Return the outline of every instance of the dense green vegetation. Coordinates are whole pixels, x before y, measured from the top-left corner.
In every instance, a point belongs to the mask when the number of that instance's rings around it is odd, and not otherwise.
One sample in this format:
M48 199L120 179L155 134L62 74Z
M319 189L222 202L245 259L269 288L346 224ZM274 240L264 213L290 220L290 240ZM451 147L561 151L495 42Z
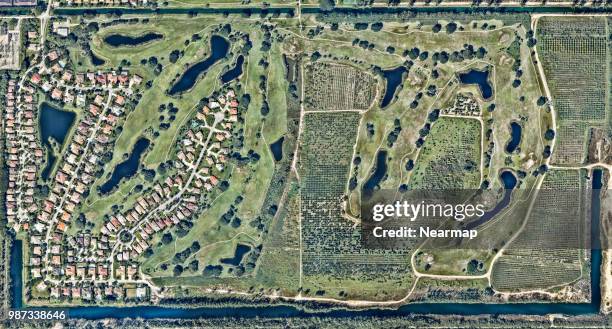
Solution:
M433 125L423 146L410 180L411 187L417 189L466 189L479 187L481 177L480 170L481 144L480 124L477 120L458 118L440 118Z

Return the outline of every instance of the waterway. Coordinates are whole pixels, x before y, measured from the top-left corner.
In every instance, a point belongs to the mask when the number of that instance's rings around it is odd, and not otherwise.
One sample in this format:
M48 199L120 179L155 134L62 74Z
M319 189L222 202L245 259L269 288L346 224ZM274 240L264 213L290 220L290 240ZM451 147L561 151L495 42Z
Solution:
M150 143L148 139L144 138L140 138L135 144L128 158L124 161L117 165L114 169L110 179L100 186L100 193L105 194L109 192L118 185L123 178L129 178L133 176L138 170L140 163L141 157L144 152L148 147Z
M518 181L515 175L509 170L504 170L500 175L500 179L504 187L504 194L501 201L496 204L494 208L484 213L485 214L475 221L470 222L466 224L465 229L471 230L481 225L494 218L499 212L505 208L510 204L512 192L516 185Z
M213 35L210 40L211 52L208 58L195 64L188 68L178 80L171 88L169 91L170 96L182 93L192 88L200 78L200 76L210 68L214 64L226 56L229 50L230 44L228 40L218 35Z
M595 314L599 312L601 299L600 282L601 250L594 247L591 251L591 285L592 297L590 303L513 303L495 304L473 303L418 303L405 305L396 310L388 309L377 309L355 310L335 309L330 311L312 312L307 312L296 307L284 305L274 305L258 307L221 307L177 308L154 306L122 307L93 306L89 307L75 307L69 308L69 316L75 318L93 319L114 318L131 318L138 317L147 319L160 318L180 318L191 319L203 317L214 317L218 318L229 317L253 318L258 317L309 317L318 316L342 318L360 316L376 316L381 317L420 314L449 314L466 316L470 315L491 314L495 315L504 314L537 315L557 314L572 315L582 315ZM11 277L14 284L11 290L18 300L12 301L15 307L21 306L21 298L22 280L21 276L22 262L22 242L16 241L11 251ZM602 171L595 169L592 180L593 192L592 196L591 227L593 237L599 237L599 229L600 195Z
M104 38L104 42L114 47L129 46L136 46L152 41L162 39L164 35L157 33L152 33L152 32L140 36L134 37L126 35L117 34L113 34L108 36Z
M22 308L23 306L22 296L23 286L22 278L23 260L23 248L21 240L13 240L13 244L11 250L10 259L11 297L11 308Z
M403 8L391 7L369 8L365 9L353 8L336 8L332 11L324 11L317 7L301 7L301 14L328 14L335 13L347 15L357 15L386 14L393 15L418 13L429 14L439 13L444 14L481 14L490 15L494 13L511 14L523 14L546 13L558 14L569 13L577 14L584 13L606 13L610 10L606 6L594 7L573 7L548 5L546 6L495 7L454 6L442 7L436 6ZM219 8L201 7L185 8L73 8L54 8L53 13L60 16L71 15L96 15L111 14L134 15L157 14L177 15L198 14L284 14L296 16L296 7L285 7L263 8L258 7L244 8L231 7Z
M53 144L56 144L59 150L63 148L66 137L75 120L76 114L72 112L66 111L56 108L45 102L40 105L39 124L43 146L46 148L47 158L45 167L42 173L42 177L45 181L48 179L57 159L54 150Z

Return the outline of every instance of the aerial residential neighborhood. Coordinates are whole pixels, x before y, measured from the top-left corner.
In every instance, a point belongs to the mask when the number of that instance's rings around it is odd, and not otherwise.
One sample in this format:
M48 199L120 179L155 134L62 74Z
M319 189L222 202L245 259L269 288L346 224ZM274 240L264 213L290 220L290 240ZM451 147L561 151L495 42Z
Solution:
M154 234L172 227L181 221L198 213L200 195L215 188L220 183L215 174L223 171L229 158L229 149L221 144L231 137L232 126L238 121L237 100L232 90L200 108L195 119L199 129L189 129L179 144L183 148L178 154L179 162L174 165L182 171L157 183L150 192L139 197L133 208L111 216L96 235L82 233L76 236L63 236L78 214L77 209L86 197L95 178L96 164L100 155L111 146L115 129L132 109L126 107L136 88L142 84L142 77L127 72L103 71L78 73L65 69L66 61L56 50L47 53L42 64L31 69L21 81L10 80L6 101L6 131L9 175L6 206L9 225L16 231L30 231L30 246L29 271L32 279L43 279L34 289L49 290L51 298L57 301L77 299L87 300L145 298L150 294L146 281L142 281L138 265L134 261L147 249ZM66 151L58 161L47 197L41 203L35 202L36 175L45 159L45 153L37 131L35 103L40 90L60 104L83 109L84 114L76 124L75 132L65 147Z
M17 7L24 6L26 7L31 6L35 6L37 1L33 0L3 0L1 1L0 2L0 6L4 6L11 7L9 6Z

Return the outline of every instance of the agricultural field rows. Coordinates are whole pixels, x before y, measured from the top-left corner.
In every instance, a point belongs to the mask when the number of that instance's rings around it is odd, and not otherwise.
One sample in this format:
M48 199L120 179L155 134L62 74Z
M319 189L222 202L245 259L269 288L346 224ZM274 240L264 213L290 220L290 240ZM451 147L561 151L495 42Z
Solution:
M586 187L585 174L577 170L552 170L546 174L543 183L524 228L515 240L507 247L503 255L493 266L492 283L494 288L504 291L514 291L524 289L545 289L570 283L582 278L583 272L584 252L590 246L584 243L589 236L590 212L586 206L590 196L590 190Z
M552 101L557 111L559 129L557 137L559 151L553 155L553 163L568 165L584 163L586 156L586 147L590 134L589 128L601 128L610 129L609 104L609 55L607 19L603 17L580 18L574 17L563 18L541 17L537 24L537 45L544 68L544 72L553 97Z

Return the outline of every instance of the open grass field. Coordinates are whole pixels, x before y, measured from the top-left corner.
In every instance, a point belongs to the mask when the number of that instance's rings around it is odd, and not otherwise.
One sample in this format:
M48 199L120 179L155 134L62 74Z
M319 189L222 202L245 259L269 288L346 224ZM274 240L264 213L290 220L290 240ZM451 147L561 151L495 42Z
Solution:
M452 105L459 93L476 95L481 110L483 141L483 179L495 186L499 186L498 170L509 163L524 170L533 170L542 160L541 155L545 145L542 131L550 120L550 115L536 105L537 99L542 95L530 57L530 50L525 41L526 29L520 26L506 25L500 21L491 20L460 25L460 29L451 35L443 31L434 34L431 25L420 25L385 22L381 32L355 30L351 24L340 24L340 28L318 38L327 41L332 36L347 43L357 39L374 42L375 46L372 51L359 52L359 65L370 63L386 69L398 67L408 60L412 63L396 95L396 99L383 111L372 110L365 113L360 128L356 151L362 162L352 172L361 187L374 169L376 150L386 149L388 153L387 164L389 169L386 176L380 184L381 188L396 189L402 184L407 184L412 174L406 169L408 163L417 161L418 149L415 145L428 121L428 116L434 109L445 109ZM492 99L483 100L477 86L458 83L457 74L472 69L486 69L490 70L489 82L494 90ZM510 138L509 122L519 122L523 127L521 143L515 154L509 155L503 151ZM350 212L357 216L361 188L355 188L349 196ZM435 55L442 52L467 54L462 60L433 61ZM471 45L475 51L481 47L487 51L483 56L470 55L464 52L466 45ZM379 97L374 109L378 109L384 90L385 78L379 88ZM512 83L518 77L516 69L520 69L520 85L516 88ZM434 86L436 93L432 96L427 92ZM404 56L408 50L411 54L417 49L416 55ZM393 54L384 50L393 47ZM333 54L340 59L350 58ZM483 28L495 25L494 29ZM376 53L375 58L367 53ZM494 111L487 110L494 105Z
M244 195L244 191L248 186L245 182L249 175L248 170L236 168L233 173L232 184L229 189L214 199L210 208L204 211L193 227L186 236L175 239L173 243L166 245L159 245L154 250L154 254L143 262L144 271L154 277L172 276L171 266L166 272L160 266L165 263L171 265L175 253L182 251L197 241L201 247L199 252L191 256L190 260L197 259L202 266L213 264L218 266L219 258L232 258L237 243L242 242L253 247L259 243L259 234L256 228L252 227L246 223L237 229L230 226L220 224L219 220L234 202L237 196ZM237 216L241 218L251 218L243 211L250 211L245 207L240 207ZM194 274L200 277L200 272Z
M500 22L487 22L498 25L496 29L488 31L479 27L485 23L465 24L462 31L449 36L444 33L434 34L427 25L418 27L385 22L382 35L390 37L374 37L377 49L384 49L389 41L396 50L394 54L385 54L391 58L401 52L396 49L409 39L420 51L432 49L451 51L462 48L465 42L487 50L485 57L462 61L431 64L432 51L427 60L415 59L395 102L383 111L369 111L365 113L359 133L356 153L361 159L361 164L353 169L360 185L366 181L374 169L374 158L378 149L386 149L389 155L387 159L388 171L380 185L381 188L396 189L404 182L411 188L419 187L414 178L430 161L438 165L442 162L427 155L428 143L436 140L435 133L437 122L431 126L423 148L419 150L415 145L420 131L428 120L429 110L449 108L459 93L475 95L481 110L481 115L470 118L450 118L458 121L472 122L474 135L469 144L473 147L472 158L480 167L481 156L483 166L482 179L494 189L502 185L498 177L501 168L509 167L529 172L534 170L543 162L542 153L547 143L543 138L543 132L550 124L550 114L537 105L537 100L542 94L530 56L531 49L527 46L524 27L505 26ZM426 273L454 275L466 275L466 263L476 258L489 267L493 253L481 247L500 248L505 242L504 237L512 234L525 219L519 210L525 199L529 198L535 179L526 176L520 191L516 191L515 212L501 215L499 219L488 224L483 234L471 244L475 249L456 252L441 250L431 251L437 260ZM491 99L483 100L477 86L460 84L455 74L474 68L480 70L488 68L490 72L489 80L494 94ZM429 149L450 157L458 144L464 144L455 134L464 130L449 129L443 133L438 133L438 137L444 141ZM510 139L510 122L518 122L522 127L521 142L514 154L505 153L505 147ZM354 215L358 214L360 193L360 188L356 188L349 196L350 212ZM351 33L360 39L369 34L378 35L373 32L352 31L346 24L337 33L349 40ZM471 177L471 188L480 187L480 172L476 171ZM440 173L447 170L440 170L421 175L421 179L439 179ZM389 135L400 126L401 128L397 139L389 149ZM435 85L438 92L434 98L426 95L429 85ZM409 106L420 92L424 94L413 109ZM461 184L465 174L447 181ZM519 74L521 84L517 87L512 84ZM413 161L414 169L406 170L409 160ZM437 78L432 78L433 69L436 73ZM482 128L477 120L482 117ZM491 105L495 106L493 111L488 110Z
M268 235L265 242L261 258L255 276L255 281L266 287L276 287L287 295L292 295L297 293L300 286L300 268L302 264L300 262L301 245L299 231L300 233L300 203L299 186L292 182L289 192L288 198L281 212L271 224Z
M481 129L480 124L477 120L471 119L442 117L433 124L429 137L426 141L420 154L410 181L411 187L415 189L463 189L478 188L480 184Z
M266 197L266 187L270 181L275 165L268 145L282 136L285 132L287 124L285 97L287 86L279 45L275 44L268 53L259 50L261 34L256 31L250 33L251 41L256 45L247 57L242 87L251 97L249 110L245 116L244 139L245 149L252 150L260 155L257 164L244 168L237 167L233 169L229 189L214 199L211 205L195 223L194 227L187 236L175 239L172 244L162 245L157 237L153 256L144 261L143 270L157 282L172 286L194 285L199 287L217 284L233 283L235 275L230 267L225 267L219 278L203 277L200 272L187 271L180 277L172 277L172 260L175 254L187 248L196 240L201 246L200 251L190 256L185 263L197 260L201 268L210 265L219 266L219 259L231 258L238 244L256 247L262 243L261 231L246 221L239 229L218 225L219 218L225 214L238 196L244 196L245 200L237 209L236 216L244 220L256 220ZM188 65L207 54L207 40L205 36L201 46L181 45L182 41L169 45L164 40L141 46L143 48L152 47L150 56L171 51L173 47L184 48L184 54L176 64L167 63L159 76L154 78L152 97L147 97L147 103L136 109L155 119L157 106L171 102L179 109L175 122L185 122L194 112L200 99L219 87L218 76L226 62L222 62L211 69L193 89L177 98L168 96L165 92L172 81ZM161 133L145 161L153 167L172 156L170 150L181 126L177 125ZM264 287L277 286L294 291L298 288L291 288L290 283L299 284L290 278L297 273L290 265L284 277L266 272L280 270L279 266L270 266L259 268L256 279L266 283ZM170 35L170 39L176 40L169 29L171 20L163 20L126 33L130 35L140 35L151 31ZM134 181L129 181L122 184L119 190L107 198L96 201L92 211L110 206L115 198L119 200ZM259 76L267 76L268 85L266 99L270 103L271 112L264 116L259 110L264 100L259 90ZM291 256L282 249L277 251L269 250L264 254L263 263L280 263L276 255ZM189 32L207 34L213 26L211 20L200 20L192 24L199 27ZM114 26L100 34L98 41L108 34L121 33L130 27L118 27ZM142 120L142 113L139 119L136 115L133 122L136 132L145 130L147 122ZM123 134L117 144L117 149L121 150L123 141L128 144L135 134ZM288 259L287 264L297 264L298 256L296 248L293 260ZM272 64L266 68L258 64L263 60ZM104 49L96 49L96 54L104 55ZM165 56L157 58L164 64L167 60ZM241 281L253 284L255 280L245 279ZM100 48L109 47L100 41ZM117 50L108 48L109 54ZM189 35L184 30L180 35ZM128 49L127 53L133 53L133 49ZM135 58L130 61L139 61Z
M211 94L220 84L216 78L223 66L217 65L196 85L192 91L177 98L167 96L166 91L171 85L173 80L189 65L205 55L209 48L207 38L185 46L185 42L194 33L209 33L214 24L214 20L203 21L178 19L182 27L179 34L185 37L176 37L176 29L177 19L159 18L147 24L121 24L102 29L93 36L91 44L92 51L106 62L102 67L114 68L122 66L122 62L130 63L127 69L142 76L144 81L152 81L152 87L142 91L142 100L133 111L129 113L115 144L113 159L106 165L103 177L94 184L93 189L104 182L114 168L132 148L138 138L149 131L156 130L160 123L158 109L160 105L172 103L178 110L174 123L166 130L159 130L159 136L153 141L151 150L145 155L144 166L155 170L158 164L171 158L169 152L175 140L182 122L194 114L200 99ZM136 184L131 180L120 185L116 191L103 200L92 194L86 202L85 212L95 216L103 214L114 201L122 200ZM113 47L103 41L105 37L114 34L136 36L144 34L154 32L164 35L163 39L136 46ZM141 60L148 60L154 56L164 68L157 77L153 72L153 68L148 64L142 65ZM184 51L183 57L175 63L169 62L169 54L176 49ZM90 71L101 67L89 67Z
M521 145L522 153L515 156L517 163L525 165L531 158L537 163L537 156L543 148L540 131L545 116L533 115L536 108L535 101L540 94L538 88L530 88L536 84L534 69L526 64L523 68L523 85L519 88L511 87L511 79L514 74L510 57L506 51L513 39L511 27L490 32L472 31L468 25L466 32L451 37L440 33L436 47L424 39L432 36L431 31L411 34L396 27L390 27L384 38L373 32L330 31L312 41L298 36L291 27L278 29L287 37L287 44L307 52L316 50L337 60L367 70L372 63L388 68L401 65L401 57L377 49L384 49L386 44L396 47L425 44L420 48L451 51L463 47L463 43L476 40L473 35L484 36L474 46L482 46L487 49L486 62L495 63L492 79L496 99L482 102L482 109L495 102L498 109L491 114L484 112L486 126L494 131L491 142L498 144L491 167L486 174L493 185L499 184L496 174L507 158L498 152L509 138L508 124L513 120L520 120L525 129ZM398 95L398 100L383 112L367 111L362 120L358 120L357 154L363 161L357 169L362 177L368 177L377 149L386 144L389 132L394 128L394 118L400 118L402 132L395 146L390 149L390 168L403 167L407 159L406 154L418 150L414 145L418 130L427 119L428 111L436 107L443 107L459 92L478 94L477 88L451 83L457 71L471 67L463 63L432 64L430 59L423 61L417 59ZM302 143L300 163L301 196L303 220L329 217L331 210L336 220L346 226L346 239L324 241L322 246L335 247L353 240L349 220L341 217L341 211L336 202L316 201L316 205L305 205L303 201L312 202L310 194L340 197L346 190L346 178L351 168L352 142L337 148L344 138L336 139L335 134L345 135L347 129L330 127L328 122L309 123L312 114L306 114ZM355 250L338 254L334 252L309 252L317 245L308 241L303 252L303 291L341 298L357 297L357 287L360 282L373 280L376 270L360 272L355 264L368 264L371 269L384 264L404 264L397 276L383 280L366 293L381 299L402 295L399 291L392 292L383 288L392 281L400 287L408 287L410 274L407 255L362 255ZM482 128L476 119L442 118L434 124L417 161L414 174L417 178L422 168L442 163L438 157L465 148L464 160L472 159L477 169L465 176L461 171L465 168L461 165L456 177L466 178L464 186L478 187L481 179L480 167ZM257 270L256 278L275 286L295 281L280 276L287 275L297 266L292 247L286 247L284 254L273 248L262 256L262 267ZM268 115L261 126L252 122L260 122L262 118L257 110L247 113L246 136L255 136L260 129L268 144L282 135L281 130L270 128L287 125L282 118ZM460 255L440 254L434 272L442 274L463 274L468 260L476 258L487 262L492 253L475 252ZM383 44L373 51L363 50L352 45L351 34L374 39ZM405 104L415 99L420 91L425 92L432 83L440 90L440 97L423 97L416 109L407 111ZM199 259L206 262L231 252L237 242L233 241L209 251L213 256ZM268 84L283 80L278 75L272 80L272 74L278 74L282 68L280 60L272 61ZM308 137L322 131L329 135L326 145L312 144ZM245 73L246 77L266 74L256 65L248 65ZM316 169L307 167L308 161L329 162L334 166ZM287 267L280 267L279 273L271 274L269 269L280 262L271 255L282 258ZM337 85L322 89L320 97L329 97L323 91L334 93L334 88L344 86L340 80ZM351 274L350 278L339 280L325 271ZM288 86L269 87L268 101L274 101L274 92ZM329 106L313 102L312 111L326 110ZM329 110L353 108L346 102L341 102ZM257 109L264 99L257 95L250 100ZM374 135L369 137L366 122L375 123ZM255 90L255 79L246 78L247 89ZM529 100L517 110L515 106L521 96ZM435 178L436 171L413 180ZM529 49L521 44L520 56L528 55ZM283 108L282 102L277 95L274 108ZM438 71L439 79L432 79L430 75L433 69ZM383 89L378 85L376 108ZM273 47L272 54L280 54L281 49ZM399 171L390 169L389 176L397 175ZM388 182L401 182L400 178L394 177ZM249 62L260 61L256 54ZM503 47L490 48L501 41ZM311 211L305 215L303 209L320 209ZM309 187L318 192L308 194ZM406 33L400 38L396 37L396 33ZM311 238L305 228L305 239ZM428 152L428 144L436 143ZM327 266L331 261L336 267ZM446 180L455 182L455 177ZM466 138L457 138L458 134ZM491 230L497 230L493 224Z

